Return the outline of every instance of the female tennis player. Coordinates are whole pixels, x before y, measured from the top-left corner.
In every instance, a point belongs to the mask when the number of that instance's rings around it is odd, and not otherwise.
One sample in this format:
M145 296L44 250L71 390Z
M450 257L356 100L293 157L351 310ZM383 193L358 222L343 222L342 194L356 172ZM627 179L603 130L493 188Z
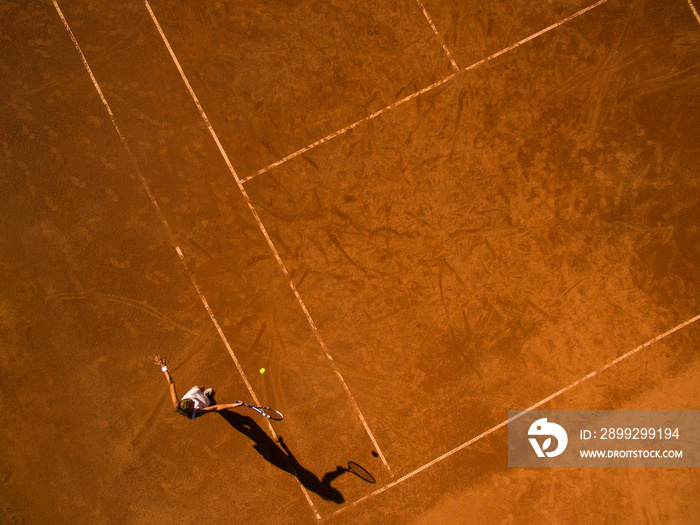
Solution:
M177 395L173 378L168 371L165 359L157 355L154 361L157 366L160 366L169 384L171 398L175 411L191 419L210 412L218 412L238 407L242 405L240 401L230 404L219 404L211 405L214 392L211 388L203 389L197 386L190 389L180 400Z

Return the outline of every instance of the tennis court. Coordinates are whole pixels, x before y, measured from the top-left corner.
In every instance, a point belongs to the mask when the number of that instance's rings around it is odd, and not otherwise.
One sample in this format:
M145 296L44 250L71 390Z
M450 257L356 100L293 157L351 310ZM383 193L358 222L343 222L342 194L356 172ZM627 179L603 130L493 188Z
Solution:
M445 0L169 2L51 0L4 5L2 11L1 185L0 394L6 421L0 434L0 514L7 523L474 523L594 521L695 523L699 515L697 478L691 469L508 469L507 460L508 409L697 409L700 405L699 326L700 18L691 0L571 0L498 2ZM164 379L152 362L154 354L164 355L181 395L193 384L213 386L220 404L239 399L278 408L286 418L270 424L252 412L225 418L214 414L189 422L173 413Z

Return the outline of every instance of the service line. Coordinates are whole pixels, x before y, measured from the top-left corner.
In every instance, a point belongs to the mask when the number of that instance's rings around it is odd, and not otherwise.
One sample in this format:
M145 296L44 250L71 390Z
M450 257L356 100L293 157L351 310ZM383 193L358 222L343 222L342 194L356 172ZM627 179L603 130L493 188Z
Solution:
M247 182L255 177L264 173L314 148L358 126L363 123L373 119L384 113L409 101L445 83L454 77L457 73L453 73L447 77L430 85L387 106L367 116L362 119L339 130L301 149L260 170L255 174L248 177L242 182Z
M251 385L230 344L188 265L182 250L177 244L171 229L140 168L127 142L115 121L114 115L71 29L65 17L56 0L51 0L78 53L95 87L124 148L128 155L138 177L157 213L165 229L170 242L175 249L180 260L186 272L208 314L245 384L248 391L256 405L261 404ZM295 473L298 483L317 520L320 521L321 517L312 501L308 492ZM270 421L265 420L274 439L277 440L277 435Z
M526 414L586 381L616 364L630 357L636 353L700 319L699 314L626 353L621 356L554 393L515 415L451 450L407 474L363 497L345 506L329 515L331 516L342 512L407 480L487 436Z
M547 27L529 36L524 39L493 54L463 69L464 72L475 68L498 57L544 34L564 24L601 5L607 2L609 0L599 0L599 1Z
M599 1L540 31L471 65L456 72L443 79L438 81L379 110L297 151L261 169L254 174L243 180L244 183L302 154L333 139L362 124L423 94L436 88L452 79L457 75L463 72L471 70L540 36L607 2L609 0L599 0ZM425 16L430 20L427 14L424 9Z
M307 319L317 340L331 364L345 391L352 405L375 449L389 473L393 477L391 469L344 378L338 369L333 358L330 354L318 329L295 285L288 271L266 229L255 207L252 202L220 141L183 70L149 3L145 0L145 5L187 88L198 110L221 154L231 174L239 188L250 210L291 289Z
M438 31L421 0L416 0L416 1L422 10L424 15L436 36L441 44L443 49L447 55L454 70L459 72L459 68L454 59L452 55L447 47L445 42L443 38Z

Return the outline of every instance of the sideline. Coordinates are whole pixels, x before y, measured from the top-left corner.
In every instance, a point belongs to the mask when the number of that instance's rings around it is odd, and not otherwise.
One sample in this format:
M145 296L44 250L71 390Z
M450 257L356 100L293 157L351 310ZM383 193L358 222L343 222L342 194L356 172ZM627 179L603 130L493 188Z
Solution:
M389 473L393 478L393 473L378 444L344 378L338 369L333 358L329 352L323 339L292 279L257 211L243 185L208 118L190 84L172 48L147 0L144 1L145 5L187 88L197 108L220 152L229 170L240 190L257 224L299 304L317 340L331 364L336 375L339 379L355 411L358 416L379 456Z

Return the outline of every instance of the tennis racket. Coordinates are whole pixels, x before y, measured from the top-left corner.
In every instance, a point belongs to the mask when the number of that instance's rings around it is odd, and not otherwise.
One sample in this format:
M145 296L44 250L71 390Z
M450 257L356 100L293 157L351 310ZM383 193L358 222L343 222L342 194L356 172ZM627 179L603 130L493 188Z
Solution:
M274 420L279 421L283 419L283 414L276 410L269 407L257 406L250 405L244 402L238 401L242 404L240 405L250 408L254 410L263 416L270 419Z

